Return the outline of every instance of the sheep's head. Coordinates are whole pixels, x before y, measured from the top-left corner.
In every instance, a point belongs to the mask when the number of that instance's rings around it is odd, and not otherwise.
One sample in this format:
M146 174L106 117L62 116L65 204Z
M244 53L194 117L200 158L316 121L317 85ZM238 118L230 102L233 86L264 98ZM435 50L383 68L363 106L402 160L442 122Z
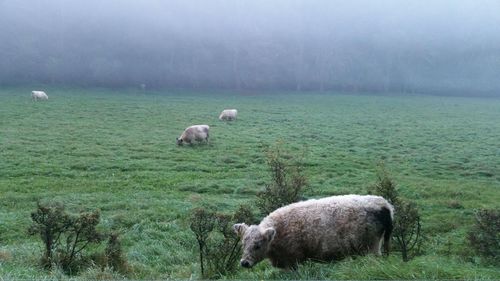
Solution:
M233 228L242 241L243 253L242 258L240 261L240 265L243 267L250 268L267 257L268 250L270 245L273 240L276 233L275 229L271 227L262 230L256 225L249 226L243 223L234 224Z

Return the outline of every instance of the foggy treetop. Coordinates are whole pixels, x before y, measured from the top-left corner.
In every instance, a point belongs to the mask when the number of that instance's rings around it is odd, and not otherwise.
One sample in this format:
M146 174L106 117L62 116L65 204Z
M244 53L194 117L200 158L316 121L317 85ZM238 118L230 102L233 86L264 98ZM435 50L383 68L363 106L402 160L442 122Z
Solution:
M500 95L500 0L379 1L289 0L84 0L38 0L34 1L0 0L0 85L44 83L89 86L136 86L143 83L149 87L269 90L321 90L391 92L415 92L469 95Z

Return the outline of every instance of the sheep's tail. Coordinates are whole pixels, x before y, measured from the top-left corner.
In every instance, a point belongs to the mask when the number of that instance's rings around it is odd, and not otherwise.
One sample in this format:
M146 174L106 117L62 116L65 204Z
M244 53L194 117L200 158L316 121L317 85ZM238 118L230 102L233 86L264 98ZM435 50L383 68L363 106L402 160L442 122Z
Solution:
M380 221L382 224L384 232L384 244L383 242L384 253L389 256L390 248L390 242L393 229L393 211L394 213L392 206L382 207L380 218Z

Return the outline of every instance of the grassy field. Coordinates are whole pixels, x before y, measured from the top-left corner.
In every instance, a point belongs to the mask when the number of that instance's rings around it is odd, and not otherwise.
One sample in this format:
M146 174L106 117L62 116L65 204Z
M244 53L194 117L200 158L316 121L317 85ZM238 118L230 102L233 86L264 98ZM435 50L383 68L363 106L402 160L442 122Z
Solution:
M199 278L196 242L185 220L191 208L207 202L216 205L222 211L232 211L241 203L250 202L269 179L264 149L281 141L286 149L302 157L302 164L310 185L306 197L318 197L336 194L365 193L367 186L374 182L377 164L384 161L405 197L417 202L422 214L425 241L422 255L404 264L396 252L387 258L362 257L331 264L306 263L296 272L285 272L272 268L267 261L250 270L242 269L227 278L254 279L499 279L500 269L478 262L467 247L466 233L472 222L475 209L498 207L500 200L500 100L425 96L356 96L332 94L244 94L164 91L160 92L118 91L95 89L55 88L47 90L50 101L34 103L30 99L30 88L2 88L0 92L0 279L62 278L60 271L46 272L37 265L43 249L38 237L28 236L27 229L31 222L30 215L39 200L61 201L73 212L98 209L102 211L101 228L120 228L127 258L134 271L127 278L144 279L171 278ZM177 147L174 140L188 125L207 124L211 126L211 140L209 145ZM109 279L121 276L95 268L81 273L79 279ZM238 108L240 118L231 124L218 121L218 113L225 108Z

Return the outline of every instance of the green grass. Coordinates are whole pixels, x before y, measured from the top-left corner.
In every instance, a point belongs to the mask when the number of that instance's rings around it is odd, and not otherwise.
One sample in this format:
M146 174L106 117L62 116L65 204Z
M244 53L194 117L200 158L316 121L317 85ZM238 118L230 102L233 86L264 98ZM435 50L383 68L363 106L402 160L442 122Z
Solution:
M127 277L142 279L199 277L195 241L186 221L190 209L204 202L212 203L223 211L233 211L239 204L253 201L256 193L268 180L264 150L280 140L286 149L303 157L302 162L310 187L305 195L313 197L350 193L365 193L366 187L374 181L377 164L383 160L396 180L403 195L417 202L421 210L426 239L422 256L403 264L396 252L389 258L360 257L331 264L307 263L295 273L274 269L265 261L252 270L242 270L226 278L253 279L492 279L500 277L500 269L473 260L464 235L472 222L474 209L498 207L500 200L500 100L419 96L364 96L273 93L275 95L169 91L141 93L133 90L119 91L100 89L48 88L49 102L31 102L28 88L2 88L0 92L0 275L4 278L61 278L61 272L47 272L36 266L43 247L38 239L27 235L30 218L38 200L59 200L71 211L102 209L102 229L121 229L125 253L134 271ZM188 125L207 124L211 126L210 145L177 147L174 140ZM79 276L85 279L111 279L121 277L113 272L90 269ZM217 121L218 113L225 108L237 108L239 113L237 122L227 123Z

